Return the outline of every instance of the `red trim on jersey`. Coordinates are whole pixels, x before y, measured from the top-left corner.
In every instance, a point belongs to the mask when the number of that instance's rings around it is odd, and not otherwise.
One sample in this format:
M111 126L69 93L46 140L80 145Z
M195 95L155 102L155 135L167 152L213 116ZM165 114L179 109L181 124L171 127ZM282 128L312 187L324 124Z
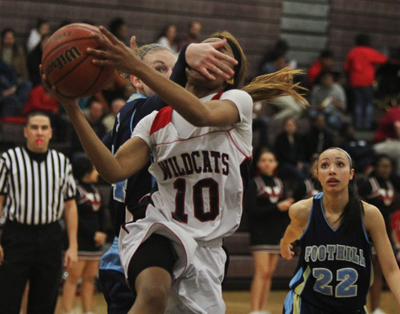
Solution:
M157 113L157 114L154 120L150 131L150 135L154 134L156 132L164 127L169 123L171 122L172 116L172 111L173 111L172 107L168 106L163 108ZM218 92L212 99L212 100L216 100L220 99L220 98L223 93L224 92Z
M150 132L150 136L156 132L164 127L171 122L172 114L172 107L168 106L163 108L157 113L157 114L152 124Z

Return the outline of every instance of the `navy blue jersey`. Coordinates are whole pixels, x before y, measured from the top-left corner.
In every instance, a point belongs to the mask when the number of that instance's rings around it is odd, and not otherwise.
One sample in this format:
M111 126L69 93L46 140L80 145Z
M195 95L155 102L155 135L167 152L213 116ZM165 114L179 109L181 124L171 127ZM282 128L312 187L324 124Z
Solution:
M133 176L126 180L113 184L112 191L110 208L113 221L114 236L118 236L121 224L125 223L125 207L134 208L143 196L150 192L153 184L153 179L148 170L151 161L149 156L148 164ZM159 110L165 105L158 96L153 96L148 98L140 94L133 94L127 102L121 109L117 115L115 120L114 127L110 134L110 139L104 140L110 148L114 154L126 141L130 139L133 131L138 122L154 110Z
M326 220L323 210L322 199L322 192L314 197L308 225L304 233L300 239L301 253L295 275L290 283L290 288L303 300L317 308L323 309L327 313L355 313L359 310L363 310L366 303L366 298L371 282L372 273L371 250L371 243L368 239L362 219L354 226L351 233L346 233L341 226L333 230ZM285 308L292 306L285 302Z
M104 144L114 153L130 138L133 131L139 121L146 116L155 110L159 110L166 105L162 99L155 95L148 98L140 94L133 94L128 101L120 110L115 121L113 130L106 135L103 139ZM136 206L143 196L151 192L153 185L153 177L147 172L150 165L150 157L147 165L133 176L127 180L114 184L113 183L110 205L114 235L118 237L119 235L120 226L125 223L125 208L128 207L134 216L136 215L131 210L135 210ZM181 86L185 86L187 81L185 71L187 65L185 57L185 53L188 45L185 45L180 53L171 75L170 79ZM139 205L136 210L138 215L142 215L142 210Z

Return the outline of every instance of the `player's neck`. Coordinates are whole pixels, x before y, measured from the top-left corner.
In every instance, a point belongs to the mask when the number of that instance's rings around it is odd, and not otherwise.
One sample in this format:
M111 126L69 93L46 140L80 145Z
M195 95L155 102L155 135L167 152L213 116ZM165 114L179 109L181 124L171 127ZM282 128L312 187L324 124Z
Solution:
M349 198L348 193L340 193L330 194L324 193L323 196L323 205L325 212L337 212L341 213L343 211L349 200Z
M187 90L200 99L209 95L221 92L222 91L224 91L224 86L221 86L217 88L211 89L213 88L206 89L208 88L200 87L196 85L187 84L186 86L186 90Z

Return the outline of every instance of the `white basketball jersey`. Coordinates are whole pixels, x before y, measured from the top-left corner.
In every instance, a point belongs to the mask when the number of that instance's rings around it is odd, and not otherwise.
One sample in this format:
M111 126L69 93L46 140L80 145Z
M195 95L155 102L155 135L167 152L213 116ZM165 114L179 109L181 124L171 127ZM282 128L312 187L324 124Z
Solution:
M194 127L185 120L169 106L144 118L137 126L132 136L137 136L146 141L154 155L154 161L148 171L156 178L159 190L152 195L152 199L155 209L151 207L147 210L160 210L168 221L173 221L198 241L208 241L227 236L234 232L239 225L241 219L244 188L245 183L242 178L242 172L245 164L248 164L252 154L252 128L251 124L253 103L251 97L245 92L238 90L233 90L222 93L220 100L228 99L236 104L239 114L239 122L234 125L223 127ZM201 100L206 102L216 95L211 95Z

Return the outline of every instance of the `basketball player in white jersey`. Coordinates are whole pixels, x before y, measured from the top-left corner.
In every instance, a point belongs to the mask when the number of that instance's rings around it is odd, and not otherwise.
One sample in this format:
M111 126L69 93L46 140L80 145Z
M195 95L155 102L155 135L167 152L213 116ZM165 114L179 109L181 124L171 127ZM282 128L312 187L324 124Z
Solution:
M147 207L146 217L135 222L127 222L120 234L119 244L122 262L130 287L137 292L137 299L129 313L211 313L220 314L225 313L225 306L222 298L221 283L223 279L226 255L221 246L223 237L230 235L238 228L241 216L243 197L246 181L246 165L252 156L252 120L253 100L268 99L286 93L302 99L293 89L290 79L293 72L282 72L273 77L269 76L246 87L254 95L253 99L246 91L239 90L246 70L246 60L241 48L233 36L226 32L215 35L210 41L225 38L227 42L221 52L236 59L237 65L233 67L235 74L230 80L218 76L212 81L195 70L187 68L187 84L185 89L170 81L142 62L135 51L130 49L101 27L106 39L93 35L106 50L87 50L99 59L93 62L99 65L113 66L119 70L137 76L170 106L149 115L138 124L131 138L113 156L96 137L79 108L75 100L66 98L56 92L54 86L52 91L63 105L88 155L100 173L107 181L114 182L125 180L145 165L151 152L154 156L154 162L149 170L158 182L158 191L152 194L152 203ZM281 88L268 89L270 81L283 83ZM44 77L44 83L47 89L51 88ZM219 70L215 68L215 74L219 74Z

